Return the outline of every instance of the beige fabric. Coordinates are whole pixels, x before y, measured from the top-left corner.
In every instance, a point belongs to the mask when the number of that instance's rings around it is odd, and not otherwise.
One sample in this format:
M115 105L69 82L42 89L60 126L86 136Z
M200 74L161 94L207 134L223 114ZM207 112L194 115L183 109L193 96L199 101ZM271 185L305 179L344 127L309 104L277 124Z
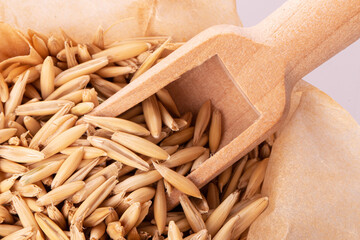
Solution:
M279 134L274 146L265 180L263 192L270 197L270 206L251 227L248 240L263 239L360 239L360 127L345 110L324 93L302 81L293 94L291 116ZM75 1L65 0L14 0L10 1L0 0L0 20L7 22L24 31L29 28L48 34L56 31L60 26L76 40L88 42L100 24L105 29L116 23L106 34L107 42L129 37L149 35L171 35L178 41L186 40L202 30L212 25L223 23L241 25L236 13L234 1L184 0L180 1L174 0L79 0ZM27 43L8 24L0 24L0 61L13 56L28 54L30 49ZM0 63L0 68L6 65Z
M269 206L250 228L248 240L267 239L312 239L316 240L323 239L360 239L360 127L348 112L323 92L304 82L299 82L294 101L300 100L299 104L289 121L279 134L272 151L263 187L263 194L269 196Z
M93 36L99 25L106 29L113 25L106 36L108 41L112 41L135 36L171 35L176 41L183 41L187 40L199 32L210 26L222 23L240 25L241 23L237 15L235 4L235 0L223 0L219 1L199 0L125 0L24 0L0 0L0 20L13 25L23 31L27 31L28 28L47 34L57 32L60 26L75 40L83 42L88 42Z

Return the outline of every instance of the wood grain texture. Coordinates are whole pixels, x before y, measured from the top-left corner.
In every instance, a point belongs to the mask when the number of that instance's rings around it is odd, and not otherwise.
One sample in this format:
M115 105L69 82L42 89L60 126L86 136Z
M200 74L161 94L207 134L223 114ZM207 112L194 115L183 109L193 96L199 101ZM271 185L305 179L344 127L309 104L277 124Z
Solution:
M251 29L251 35L253 40L275 47L281 56L285 58L287 64L286 71L286 76L287 80L292 82L292 85L320 65L358 39L360 35L360 0L347 0L343 1L335 0L289 0L277 10L257 25Z

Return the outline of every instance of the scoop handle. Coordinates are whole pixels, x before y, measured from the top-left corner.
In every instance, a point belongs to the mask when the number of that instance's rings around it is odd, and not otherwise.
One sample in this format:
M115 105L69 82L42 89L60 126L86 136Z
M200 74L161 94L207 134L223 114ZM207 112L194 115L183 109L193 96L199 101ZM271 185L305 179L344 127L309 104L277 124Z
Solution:
M348 46L360 37L360 0L288 0L287 2L257 25L251 29L251 35L255 40L274 47L278 50L279 55L283 56L287 63L286 74L286 80L292 86L300 79L330 58Z

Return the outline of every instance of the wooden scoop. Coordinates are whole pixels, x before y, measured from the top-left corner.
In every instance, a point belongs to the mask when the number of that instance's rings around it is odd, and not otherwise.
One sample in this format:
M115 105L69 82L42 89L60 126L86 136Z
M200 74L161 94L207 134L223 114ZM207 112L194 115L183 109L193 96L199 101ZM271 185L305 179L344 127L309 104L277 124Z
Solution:
M117 116L165 87L169 90L181 112L191 111L195 113L207 99L211 99L212 105L223 113L223 137L219 151L188 176L199 188L203 186L276 131L280 127L288 113L292 89L296 82L331 57L360 37L360 0L290 0L255 27L248 28L226 25L214 26L200 33L180 48L93 110L92 115ZM178 192L174 191L169 203L172 208L178 201Z

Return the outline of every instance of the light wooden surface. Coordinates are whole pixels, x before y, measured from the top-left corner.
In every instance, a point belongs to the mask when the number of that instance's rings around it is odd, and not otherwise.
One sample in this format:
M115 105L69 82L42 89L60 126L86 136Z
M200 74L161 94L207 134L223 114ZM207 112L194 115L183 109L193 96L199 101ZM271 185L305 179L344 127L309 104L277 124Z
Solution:
M323 91L337 102L352 115L352 116L360 125L360 109L359 105L360 101L360 94L357 93L360 88L360 63L359 59L360 53L360 40L358 40L336 55L310 73L306 75L303 79ZM282 5L287 0L236 0L236 7L239 15L244 26L247 27L253 26L258 23L267 16Z
M227 25L212 27L196 36L176 51L95 109L93 115L116 116L150 96L163 87L167 87L182 111L195 110L207 99L211 99L214 107L221 111L224 119L224 137L219 151L199 168L188 176L200 188L279 128L288 111L291 89L295 83L309 72L359 38L360 34L360 0L290 0L258 25L248 29ZM169 203L173 207L177 202L177 192L174 191Z

